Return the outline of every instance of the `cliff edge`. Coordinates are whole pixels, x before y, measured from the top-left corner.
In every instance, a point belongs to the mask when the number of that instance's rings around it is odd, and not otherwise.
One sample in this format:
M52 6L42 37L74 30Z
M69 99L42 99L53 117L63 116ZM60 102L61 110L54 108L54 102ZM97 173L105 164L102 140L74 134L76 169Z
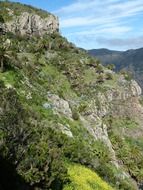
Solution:
M32 36L34 35L39 36L43 36L44 34L48 34L52 33L60 31L59 30L59 22L57 17L45 11L36 11L37 9L35 8L23 6L23 8L20 3L15 4L15 7L10 5L13 3L5 2L0 2L1 9L0 10L1 15L0 22L0 32L2 33L11 32L15 34L22 35L27 35ZM22 11L20 10L23 9Z

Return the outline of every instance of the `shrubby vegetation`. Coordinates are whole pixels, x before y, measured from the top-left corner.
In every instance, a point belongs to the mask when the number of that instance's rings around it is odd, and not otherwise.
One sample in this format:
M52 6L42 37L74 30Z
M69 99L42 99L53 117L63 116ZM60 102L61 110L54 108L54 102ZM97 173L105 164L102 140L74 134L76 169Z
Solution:
M94 96L99 91L107 91L103 84L109 84L114 79L104 72L103 66L101 66L99 61L89 57L84 51L75 48L73 44L67 42L67 40L56 33L42 38L32 37L27 40L27 36L16 36L9 33L2 38L3 42L2 49L6 40L9 39L10 43L9 49L14 55L8 58L4 56L9 50L4 50L0 58L4 60L3 71L0 75L0 78L4 83L1 89L1 98L2 104L5 109L5 113L7 117L2 117L1 139L3 139L1 155L4 159L8 159L14 166L18 174L21 175L25 182L34 188L41 188L62 189L64 185L70 181L65 164L65 161L73 162L81 164L93 169L107 181L113 185L118 181L119 187L124 186L129 186L123 181L119 180L116 176L119 171L115 169L111 163L111 156L106 146L100 141L95 141L91 135L83 128L78 115L86 111L86 100L90 97ZM80 104L71 107L73 114L73 122L68 119L54 114L52 107L47 110L42 106L47 99L47 92L57 94L64 99L70 98L72 101L79 100ZM69 125L75 138L70 138L63 134L57 130L57 122L65 125ZM92 68L92 75L90 75L91 71L90 68ZM16 91L12 89L16 87ZM6 85L9 89L4 87ZM94 190L94 183L92 188Z
M110 118L110 120L108 120L110 126L109 128L109 132L110 138L117 156L120 161L124 164L125 169L132 177L134 179L140 183L143 181L143 171L142 173L143 163L142 158L143 154L142 149L143 151L143 147L141 141L143 140L139 139L133 138L129 136L125 133L123 133L123 130L129 129L128 130L132 129L136 129L138 125L137 123L129 118Z
M43 18L47 17L50 14L47 11L41 10L33 7L29 5L26 5L18 3L19 2L15 3L7 1L0 1L0 7L2 7L4 8L0 10L0 14L2 15L5 22L8 21L10 21L13 17L14 16L18 16L23 12L27 12L39 15L40 16ZM11 14L9 14L9 13L9 8L11 12Z
M17 93L12 89L6 89L2 81L1 83L0 92L1 108L4 109L1 114L0 120L1 126L0 130L1 148L0 146L1 152L0 156L12 163L17 170L18 174L22 176L26 183L33 187L42 188L62 189L63 184L68 183L68 178L67 171L64 164L63 160L67 159L73 162L80 163L84 165L87 165L95 169L96 169L99 164L98 162L108 162L110 158L103 143L93 141L92 146L89 146L89 140L83 139L82 135L88 133L80 128L77 130L73 125L73 133L78 136L73 139L69 139L64 135L60 134L60 132L57 132L50 128L45 127L41 125L40 120L35 114L29 111L24 109L23 105L20 102ZM52 116L54 121L54 116L50 115L50 119Z
M21 179L23 182L22 187L31 188L37 190L43 189L62 190L74 190L109 189L113 188L127 190L135 190L131 178L126 178L122 179L122 171L126 172L139 183L143 181L142 169L143 165L142 160L142 147L143 143L142 139L135 140L125 135L120 135L124 129L129 130L136 128L139 124L129 118L104 118L108 126L108 133L117 157L123 168L117 169L112 162L112 155L110 155L108 147L100 140L96 140L83 125L81 121L81 116L88 115L88 104L91 99L94 98L98 111L102 106L97 96L99 92L104 93L109 89L116 88L119 76L108 69L114 69L111 64L105 70L100 61L89 56L81 49L76 48L72 43L70 43L58 33L37 37L18 36L11 33L0 36L1 45L0 48L0 61L1 65L0 80L0 158L11 164L16 174L13 179L17 182L13 189L20 190ZM53 94L69 102L69 105L72 112L72 118L68 118L63 114L56 113L49 97ZM33 11L43 17L48 14L24 5L23 7L20 3L13 4L5 2L0 2L0 6L3 5L6 7L12 5L13 12L17 15L23 11ZM68 127L73 136L66 135L58 126ZM5 12L2 19L7 20ZM111 186L101 180L100 175L104 181L108 182ZM4 176L6 176L8 170L5 170ZM45 104L49 106L44 107Z
M72 182L72 183L67 184L64 188L64 190L96 190L112 190L113 188L111 187L100 178L97 174L92 171L91 170L79 165L75 164L73 165L68 165L68 171L70 178Z
M24 178L25 182L29 183L33 187L46 188L53 187L57 189L62 187L62 183L66 180L66 169L63 164L62 156L62 152L58 147L58 141L55 141L56 135L51 129L44 130L40 124L34 113L26 112L29 110L25 110L19 101L18 97L16 93L13 89L9 89L9 90L5 88L1 81L0 94L0 103L2 111L0 119L1 126L0 131L0 135L1 145L0 147L1 151L0 156L12 163L15 167L20 175ZM33 124L32 125L31 119L33 120ZM34 120L34 118L36 122L34 125Z

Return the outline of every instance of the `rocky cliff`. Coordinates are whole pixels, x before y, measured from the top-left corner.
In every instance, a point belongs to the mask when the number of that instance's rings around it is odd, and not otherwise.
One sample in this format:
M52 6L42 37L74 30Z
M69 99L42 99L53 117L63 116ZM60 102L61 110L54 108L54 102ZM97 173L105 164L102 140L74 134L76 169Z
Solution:
M52 33L60 31L59 30L59 22L57 17L51 14L47 13L47 16L45 12L45 14L44 17L36 12L29 11L25 9L24 12L20 12L16 15L14 10L12 8L8 8L4 7L5 11L4 9L6 15L1 14L0 25L0 29L1 33L11 32L16 34L23 35L27 35L31 36L34 35L39 36L43 36L44 34L48 34ZM19 4L18 4L19 6L21 5ZM1 11L3 14L2 10ZM3 4L2 5L3 7Z
M27 35L31 36L34 35L39 36L43 36L44 34L48 34L52 33L57 32L59 31L59 27L58 18L52 15L50 15L46 18L44 19L37 15L30 14L26 12L25 12L20 15L21 16L16 17L11 21L1 24L1 28L0 29L2 32L3 33L10 32L21 35Z
M141 89L137 82L127 77L124 73L118 74L106 68L95 59L76 47L55 31L58 26L53 20L55 27L51 25L50 29L43 26L44 22L50 23L50 19L55 18L49 14L33 8L19 4L4 2L2 4L5 12L11 12L12 16L8 17L2 15L4 20L3 25L8 28L0 37L1 42L0 67L1 67L0 78L0 154L2 173L0 177L0 185L3 190L9 189L10 185L16 190L27 190L31 189L38 190L48 189L57 190L94 190L98 189L109 190L115 189L132 190L139 190L143 183L143 138L143 108L140 102ZM16 12L17 6L24 11ZM100 180L96 173L107 183ZM19 32L14 32L17 27ZM6 183L9 178L10 184Z

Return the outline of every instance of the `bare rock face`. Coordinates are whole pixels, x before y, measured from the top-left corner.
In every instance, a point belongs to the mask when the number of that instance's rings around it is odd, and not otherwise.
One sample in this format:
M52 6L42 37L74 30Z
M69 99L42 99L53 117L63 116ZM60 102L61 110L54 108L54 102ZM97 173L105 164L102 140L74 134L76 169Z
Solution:
M21 15L16 17L16 16L10 21L3 24L1 24L1 30L3 30L3 32L10 32L21 35L27 35L32 36L34 35L39 36L43 36L44 34L48 34L56 32L60 31L59 30L59 22L57 17L53 15L47 15L47 17L46 18L42 18L38 15L34 14L31 14L27 12L23 12Z
M57 95L53 94L48 94L48 98L51 103L53 109L56 114L62 114L68 117L68 118L72 118L72 111L69 105L68 101L65 100L61 98Z
M135 80L132 80L131 87L131 89L132 95L136 97L136 96L140 96L142 93L142 89L141 88Z

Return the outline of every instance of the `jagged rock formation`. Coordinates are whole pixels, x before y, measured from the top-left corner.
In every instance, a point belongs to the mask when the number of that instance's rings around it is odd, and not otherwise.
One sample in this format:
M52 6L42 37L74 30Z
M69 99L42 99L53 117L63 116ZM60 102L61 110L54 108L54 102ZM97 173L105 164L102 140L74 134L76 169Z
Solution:
M30 35L43 36L44 34L48 34L52 33L57 32L59 31L59 27L58 18L52 15L50 15L46 18L44 19L37 15L30 14L26 12L24 12L19 16L15 18L11 21L4 24L3 25L1 29L4 32L10 32L21 35L27 35L32 36Z
M23 12L19 15L18 16L14 15L14 13L11 9L7 9L7 14L12 17L10 20L6 21L5 20L1 18L0 21L0 32L2 33L11 32L16 34L23 35L34 36L32 35L38 36L42 36L45 34L49 34L60 31L59 30L59 22L57 17L51 14L47 14L47 17L43 18L40 15L32 13L27 12ZM1 16L2 18L2 15Z

